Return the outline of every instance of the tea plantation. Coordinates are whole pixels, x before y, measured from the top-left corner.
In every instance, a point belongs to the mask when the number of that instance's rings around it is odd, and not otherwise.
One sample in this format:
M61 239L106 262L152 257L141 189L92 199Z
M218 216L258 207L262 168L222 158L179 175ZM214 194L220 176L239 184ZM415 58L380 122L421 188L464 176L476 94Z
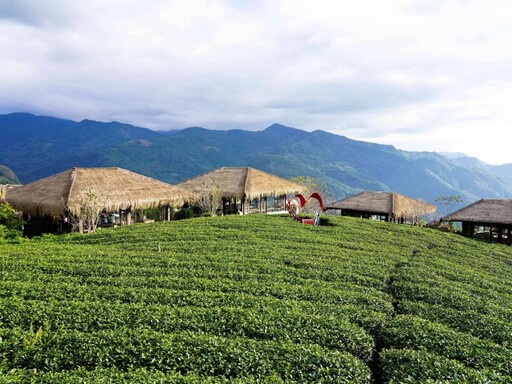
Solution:
M304 226L286 217L256 215L200 218L166 223L141 224L84 235L48 236L15 244L0 244L0 383L328 383L512 383L512 249L425 228L329 216L329 226Z

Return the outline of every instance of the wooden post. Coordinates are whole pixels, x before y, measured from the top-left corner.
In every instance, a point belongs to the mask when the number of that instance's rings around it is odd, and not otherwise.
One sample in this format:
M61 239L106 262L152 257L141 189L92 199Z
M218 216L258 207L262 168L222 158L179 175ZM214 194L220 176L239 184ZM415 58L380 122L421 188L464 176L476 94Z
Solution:
M84 233L83 228L83 219L81 218L79 218L78 225L79 233L83 234Z
M466 222L462 222L462 231L463 235L471 237L470 232L471 225L470 224Z
M132 210L128 209L126 211L126 225L130 225L131 223L131 211Z

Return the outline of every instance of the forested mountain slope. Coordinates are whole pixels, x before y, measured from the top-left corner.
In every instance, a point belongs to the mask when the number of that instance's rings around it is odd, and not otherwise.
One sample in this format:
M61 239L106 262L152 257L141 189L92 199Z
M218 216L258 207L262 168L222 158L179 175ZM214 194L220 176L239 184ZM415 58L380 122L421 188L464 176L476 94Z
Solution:
M86 120L80 122L23 114L0 115L0 162L14 170L23 184L75 166L118 166L172 183L175 183L222 166L250 166L288 178L301 175L314 177L326 183L334 199L362 190L394 191L432 202L436 196L460 195L468 202L484 197L512 197L512 174L508 178L509 166L493 167L480 162L449 158L435 153L401 151L389 146L358 141L323 131L308 132L275 124L261 131L249 131L237 130L219 131L195 128L163 133L119 123L103 123Z

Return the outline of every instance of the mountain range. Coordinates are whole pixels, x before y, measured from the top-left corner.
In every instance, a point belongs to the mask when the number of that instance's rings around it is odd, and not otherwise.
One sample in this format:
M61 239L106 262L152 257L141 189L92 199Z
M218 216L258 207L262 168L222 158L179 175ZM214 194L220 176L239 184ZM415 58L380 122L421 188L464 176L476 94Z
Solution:
M277 124L260 131L228 130L212 130L196 127L176 131L160 132L117 122L104 123L90 120L74 121L22 113L0 115L0 162L14 171L23 184L74 167L118 166L171 183L175 183L222 166L251 166L283 177L310 176L326 184L333 198L340 198L362 190L394 191L431 202L438 196L458 195L468 202L484 197L512 197L512 164L494 166L461 154L449 155L430 152L411 152L399 150L392 146L359 141L320 130L309 132Z

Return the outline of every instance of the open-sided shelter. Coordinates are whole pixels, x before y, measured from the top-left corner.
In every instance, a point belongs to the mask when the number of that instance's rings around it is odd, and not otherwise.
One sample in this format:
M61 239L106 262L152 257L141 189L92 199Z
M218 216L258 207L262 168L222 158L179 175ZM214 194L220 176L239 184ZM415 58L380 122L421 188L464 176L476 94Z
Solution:
M396 193L390 192L362 191L363 192L327 205L326 210L339 210L341 215L365 218L372 218L386 221L403 223L406 222L415 222L423 216L436 211L437 207L431 204Z
M132 212L137 220L137 213L144 209L157 208L161 210L161 218L165 220L170 219L170 206L181 206L187 201L193 198L193 194L187 191L157 180L121 168L113 167L111 168L72 168L62 172L7 191L5 200L17 210L22 212L33 234L48 232L65 232L70 230L70 223L76 223L77 229L82 230L81 213L88 200L94 198L105 213L117 213L109 216L115 219L112 223L122 224L124 216L124 223L129 224L132 220Z
M512 199L481 199L442 218L441 220L447 222L461 222L463 234L470 237L479 237L512 245L512 239L511 235L512 227Z
M222 197L222 210L224 214L233 213L239 213L243 214L252 213L268 213L274 211L282 211L286 210L286 195L291 193L302 192L306 189L304 186L295 182L249 167L223 167L184 181L176 185L199 194L208 194L209 189L213 186L219 191Z

